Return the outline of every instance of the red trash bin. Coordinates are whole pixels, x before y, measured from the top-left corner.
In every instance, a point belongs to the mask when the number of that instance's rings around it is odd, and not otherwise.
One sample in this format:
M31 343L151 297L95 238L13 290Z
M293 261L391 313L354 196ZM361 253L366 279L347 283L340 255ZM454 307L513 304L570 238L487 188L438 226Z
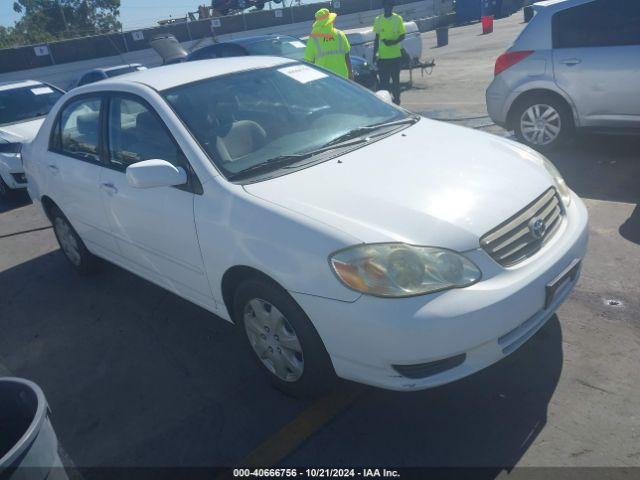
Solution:
M494 18L493 14L488 16L482 16L481 19L483 34L489 34L493 32L493 22Z

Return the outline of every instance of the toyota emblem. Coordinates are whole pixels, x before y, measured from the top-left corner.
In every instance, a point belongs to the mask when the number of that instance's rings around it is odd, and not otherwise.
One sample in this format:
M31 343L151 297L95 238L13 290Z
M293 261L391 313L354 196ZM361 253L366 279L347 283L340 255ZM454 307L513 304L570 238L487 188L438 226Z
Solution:
M530 221L528 225L529 230L532 236L537 240L541 239L544 235L546 231L546 225L543 219L537 217L533 217Z

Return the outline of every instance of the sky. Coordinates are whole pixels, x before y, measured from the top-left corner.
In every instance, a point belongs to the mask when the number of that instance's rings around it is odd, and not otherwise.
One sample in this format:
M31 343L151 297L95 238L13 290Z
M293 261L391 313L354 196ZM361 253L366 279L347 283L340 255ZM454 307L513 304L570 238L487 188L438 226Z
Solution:
M164 19L171 17L184 17L188 11L195 12L199 4L210 4L210 0L121 0L120 19L125 30L130 30L138 28L147 27L155 25L157 20ZM21 17L12 10L13 0L0 0L0 25L5 26L10 26ZM309 0L301 2L309 4ZM289 4L288 0L285 3Z

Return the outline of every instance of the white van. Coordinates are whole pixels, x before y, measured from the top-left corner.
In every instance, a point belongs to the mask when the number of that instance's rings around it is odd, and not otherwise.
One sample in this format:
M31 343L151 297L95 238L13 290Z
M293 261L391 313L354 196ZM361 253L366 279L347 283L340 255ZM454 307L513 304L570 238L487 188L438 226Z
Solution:
M373 63L373 55L375 36L372 25L371 27L357 28L344 31L351 45L351 53L365 58L368 62ZM422 43L418 27L415 22L404 22L406 31L405 38L402 43L402 46L412 60L412 64L420 60L422 53Z

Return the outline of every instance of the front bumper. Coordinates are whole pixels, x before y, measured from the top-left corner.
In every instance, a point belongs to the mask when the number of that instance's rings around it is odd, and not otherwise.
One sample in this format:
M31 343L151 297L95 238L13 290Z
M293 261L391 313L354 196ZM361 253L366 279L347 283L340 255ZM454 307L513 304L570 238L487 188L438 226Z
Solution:
M21 159L20 154L14 154L0 153L0 175L7 186L12 189L26 188L27 184Z
M388 299L364 296L351 303L296 293L291 293L311 319L324 342L338 376L363 383L394 390L419 390L455 381L491 365L514 351L540 329L570 293L578 277L568 281L556 292L552 303L545 307L545 287L573 261L584 257L588 239L586 207L576 195L572 194L572 202L557 233L538 253L517 265L507 268L499 266L481 248L465 254L483 270L483 281L469 287L412 298ZM391 365L414 365L440 361L465 355L462 361L450 363L451 368L420 378L408 378Z

